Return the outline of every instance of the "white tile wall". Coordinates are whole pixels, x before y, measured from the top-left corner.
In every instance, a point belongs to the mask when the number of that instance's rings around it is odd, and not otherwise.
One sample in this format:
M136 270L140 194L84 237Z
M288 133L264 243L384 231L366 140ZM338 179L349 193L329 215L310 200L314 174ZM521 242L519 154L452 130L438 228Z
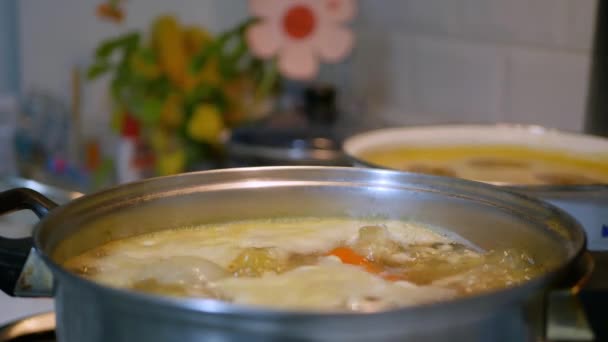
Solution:
M584 52L589 50L591 46L593 27L592 23L596 20L596 12L597 0L569 0L567 9L568 15L568 19L564 35L564 45L576 49L580 49Z
M430 34L453 35L459 35L463 33L463 25L465 22L465 12L466 10L464 1L436 0L405 0L402 5L404 10L402 24L408 32L413 32Z
M588 74L588 57L573 53L536 51L532 49L514 49L510 52L508 60L507 87L505 94L510 100L506 103L504 117L512 121L527 123L542 123L556 128L580 130L583 124L581 111L585 104Z
M407 2L403 0L358 0L358 17L355 25L360 26L364 32L376 29L383 32L398 30L401 30L405 28L404 23L407 12L406 6Z
M416 43L412 37L401 35L391 35L389 40L388 51L383 69L387 75L386 90L386 98L393 103L402 108L419 109L420 101L417 99L413 85L416 84L416 56L414 53L416 50L415 45Z
M399 64L395 60L399 58L405 58L403 65L409 65L407 57L394 53L392 50L396 48L404 49L409 45L405 42L399 41L399 45L394 44L391 39L386 37L385 33L369 32L360 32L360 38L367 42L367 49L356 49L352 57L353 63L351 67L353 71L350 76L355 97L365 99L368 106L374 107L389 103L395 103L395 105L401 105L411 99L411 94L408 87L413 83L409 78L405 78L405 89L390 89L389 84L392 82L404 81L403 75L397 77L394 73L394 68ZM388 96L390 92L399 93L404 97L402 102L399 97ZM367 72L355 72L358 70L367 70ZM403 72L406 68L399 68Z
M463 37L478 38L503 44L528 44L542 46L552 46L559 42L561 31L567 21L566 0L465 0L461 1L452 1L453 5L462 6L465 10L463 26Z
M456 41L417 37L414 44L410 46L413 55L415 96L419 104L419 112L439 114L446 116L458 116L461 120L474 121L495 121L500 119L500 103L503 83L504 67L504 58L500 47L483 44L467 43Z
M356 115L394 124L425 121L438 122L520 121L569 129L581 129L583 118L588 64L596 0L359 0L360 8L358 20L353 26L358 38L356 50L351 59L337 72L332 73L340 85L349 87L343 92L358 102ZM19 5L23 88L44 87L69 97L69 69L71 65L87 63L94 45L101 39L129 28L144 27L155 14L168 11L177 12L185 21L199 23L217 30L231 25L246 15L246 0L218 1L177 0L169 2L160 0L127 1L130 18L126 27L119 27L95 20L93 14L97 0L55 0L50 3L34 0L20 0ZM100 84L85 89L85 116L107 118L107 102Z
M358 36L357 49L362 50L353 55L354 88L370 90L356 93L374 105L368 114L391 124L424 123L425 117L430 122L475 122L502 121L538 124L572 130L581 130L583 122L592 35L597 0L404 0L400 1L378 0L360 0L360 14L355 27ZM375 68L364 67L375 60L388 64Z

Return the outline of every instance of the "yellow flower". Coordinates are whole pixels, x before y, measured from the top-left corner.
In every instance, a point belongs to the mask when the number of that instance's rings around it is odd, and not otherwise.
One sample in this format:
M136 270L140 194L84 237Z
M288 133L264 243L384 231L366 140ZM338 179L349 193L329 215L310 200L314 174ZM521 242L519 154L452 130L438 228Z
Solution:
M216 59L210 59L203 65L201 70L195 73L190 72L186 73L185 78L184 85L183 89L187 92L189 92L196 88L198 85L203 84L210 86L219 86L221 79L218 66Z
M131 56L130 61L130 66L134 71L138 75L148 80L156 78L160 76L160 70L157 64L153 62L146 60L143 55L141 50L136 52Z
M187 131L190 137L196 141L210 143L218 143L221 132L224 128L224 123L219 110L216 106L209 104L201 104L196 107L187 127Z
M160 129L154 129L150 135L150 140L151 146L154 150L156 153L161 154L160 153L168 148L170 143L169 135L164 130Z
M184 118L184 106L182 98L179 93L171 93L166 99L163 105L161 112L160 118L161 122L165 127L170 128L175 128L179 127L182 123Z
M151 44L155 49L159 49L159 45L161 44L161 40L164 39L164 33L168 30L172 30L172 28L179 26L178 20L172 15L162 15L157 17L153 23L152 27Z
M194 75L190 73L186 73L184 81L182 88L185 92L187 94L194 90L199 83L197 79Z
M165 130L161 128L157 128L150 132L150 142L156 156L156 170L159 175L167 175L179 173L184 171L186 166L187 160L186 153L180 139L173 133Z
M160 16L154 24L153 35L153 44L157 51L160 65L171 81L172 82L183 89L186 85L187 61L185 51L182 42L182 38L179 24L175 18L171 16Z
M186 154L184 150L180 148L173 151L162 153L159 156L157 160L157 171L161 176L175 174L180 173L185 171L186 161Z
M215 86L219 85L221 77L219 71L218 62L216 58L212 58L206 62L201 70L198 75L201 82L210 85L215 85Z
M198 27L193 26L184 28L182 35L183 35L185 50L188 55L192 56L200 52L204 46L211 42L213 38L209 32L205 30Z

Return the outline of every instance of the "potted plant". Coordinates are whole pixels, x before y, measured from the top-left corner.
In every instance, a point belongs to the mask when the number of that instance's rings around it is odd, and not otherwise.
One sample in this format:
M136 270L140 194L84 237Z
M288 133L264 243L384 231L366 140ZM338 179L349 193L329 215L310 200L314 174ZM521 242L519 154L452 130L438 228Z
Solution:
M152 165L156 175L166 175L193 169L201 163L213 163L218 161L222 154L222 136L229 129L269 112L272 105L272 96L277 87L278 75L273 61L264 61L252 55L246 41L245 31L255 20L249 19L233 28L214 36L203 27L184 25L173 15L163 15L156 18L147 32L133 31L101 42L95 51L95 59L88 69L88 79L93 80L107 74L110 78L109 88L115 110L112 115L112 127L119 133L135 140L140 152L147 149L149 158L136 159L147 165Z

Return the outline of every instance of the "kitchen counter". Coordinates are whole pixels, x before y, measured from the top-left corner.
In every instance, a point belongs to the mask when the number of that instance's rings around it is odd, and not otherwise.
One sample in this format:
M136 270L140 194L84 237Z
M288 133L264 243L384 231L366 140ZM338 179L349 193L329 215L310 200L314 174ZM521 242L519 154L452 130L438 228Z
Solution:
M53 311L53 300L50 298L17 298L11 297L0 291L0 325L35 314L44 312Z

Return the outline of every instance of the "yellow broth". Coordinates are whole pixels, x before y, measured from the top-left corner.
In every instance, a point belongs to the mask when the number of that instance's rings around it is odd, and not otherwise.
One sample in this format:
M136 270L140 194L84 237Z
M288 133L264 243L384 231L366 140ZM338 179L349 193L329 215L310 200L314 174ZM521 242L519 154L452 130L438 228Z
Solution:
M286 309L344 311L375 311L439 301L507 287L526 281L543 271L531 256L520 250L479 251L427 226L408 222L385 220L358 220L343 218L286 218L278 219L241 221L168 230L114 241L67 260L63 266L82 276L106 285L161 295L218 299L241 304Z
M479 181L503 184L542 185L556 185L595 184L608 183L608 156L587 156L558 151L531 148L523 146L495 145L469 146L460 146L410 146L375 148L364 151L359 155L362 160L379 166L406 171L469 179Z

